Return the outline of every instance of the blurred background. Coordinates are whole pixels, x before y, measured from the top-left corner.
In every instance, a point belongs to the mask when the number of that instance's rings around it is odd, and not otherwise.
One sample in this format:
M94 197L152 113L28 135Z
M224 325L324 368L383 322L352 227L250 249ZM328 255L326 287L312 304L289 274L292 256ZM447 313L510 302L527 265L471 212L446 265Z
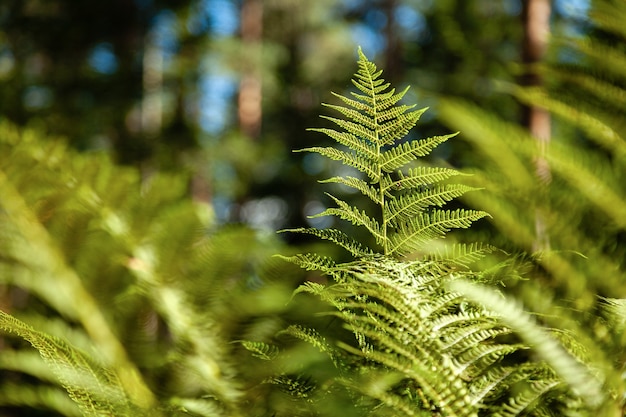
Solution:
M279 331L295 324L345 336L341 324L316 314L329 306L303 297L292 303L292 290L307 279L322 282L324 278L272 257L310 251L341 259L334 247L275 230L297 227L347 227L329 218L308 219L331 203L324 190L364 209L366 201L349 190L318 184L317 180L347 173L344 167L313 154L291 152L311 145L334 145L330 139L306 128L326 126L319 114L331 114L320 104L336 102L331 92L350 95L359 46L398 90L411 85L404 102L429 108L407 139L461 132L419 163L454 167L471 174L458 180L481 189L451 203L488 211L492 217L448 237L446 241L484 241L506 250L514 279L487 262L478 266L508 284L505 289L552 327L586 335L612 359L623 381L624 335L610 335L597 313L599 296L626 298L626 2L619 0L116 0L101 2L62 0L0 0L0 309L93 354L115 370L135 369L158 401L184 408L202 400L206 415L294 416L293 399L266 384L281 367L269 367L240 346L242 340L274 343ZM0 340L0 416L81 415L33 349L25 342L4 336ZM281 344L298 353L287 369L329 380L336 368L291 341ZM298 415L343 415L349 399L339 396L326 412ZM197 364L215 364L220 372L208 372ZM216 413L212 398L218 399L224 414Z
M444 95L463 98L510 121L524 123L524 107L510 95L497 91L498 84L520 81L523 63L531 59L525 51L526 21L543 18L524 12L530 2L519 0L121 0L100 3L59 0L3 0L0 5L0 115L21 126L35 126L52 135L66 136L78 150L107 150L119 163L139 166L146 177L157 171L187 171L191 176L189 192L197 199L211 203L219 223L242 222L257 228L272 230L307 224L306 215L320 211L327 202L316 182L327 169L326 162L315 155L292 154L290 150L328 141L305 128L320 126L321 102L333 101L329 91L345 93L355 69L357 45L385 71L385 78L398 87L413 86L406 101L430 107L415 135L423 137L451 131L438 120L437 98ZM553 36L582 36L588 28L589 0L558 0L544 3ZM437 157L459 166L470 157L456 141L439 150ZM574 59L565 52L556 50L551 55L563 60ZM314 225L325 226L323 219Z

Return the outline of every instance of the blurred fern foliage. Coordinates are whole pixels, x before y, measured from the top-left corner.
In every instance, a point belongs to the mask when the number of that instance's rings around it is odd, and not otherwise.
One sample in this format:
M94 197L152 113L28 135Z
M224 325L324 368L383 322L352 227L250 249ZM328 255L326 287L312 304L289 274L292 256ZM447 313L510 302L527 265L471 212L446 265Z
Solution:
M526 88L507 86L507 91L524 103L548 111L552 120L552 137L545 149L540 149L532 137L516 125L466 103L446 98L440 104L441 116L450 127L464 126L463 140L470 144L472 158L468 158L468 171L476 174L470 179L486 188L479 199L469 194L466 201L473 207L488 211L493 215L488 240L512 251L533 252L537 215L541 218L549 246L533 255L534 280L510 289L530 307L543 315L543 320L572 332L593 335L586 344L603 352L608 363L623 371L625 338L623 333L608 330L604 315L607 305L626 296L626 223L626 106L626 51L624 47L626 31L622 23L626 18L626 7L622 1L591 1L589 26L583 36L556 36L551 40L552 52L543 64L534 69L546 81L542 87ZM536 160L543 160L549 169L549 177L539 181L535 174ZM570 321L562 320L563 309L569 311Z
M66 146L65 141L4 123L0 124L0 248L0 328L5 331L0 356L0 406L19 415L106 415L118 416L163 415L248 415L245 393L257 376L246 351L233 341L273 334L283 326L282 315L299 316L288 310L287 302L299 276L270 256L281 248L277 238L239 227L214 227L209 207L188 198L188 177L156 174L145 179L134 169L114 165L104 153L80 154Z
M610 356L610 351L597 348L597 335L580 327L564 329L548 326L500 290L499 283L521 281L528 262L521 257L506 257L502 263L493 263L494 247L480 243L448 244L441 240L452 229L463 228L488 215L483 210L447 209L448 203L476 189L449 181L461 174L453 169L433 167L419 160L452 135L413 140L405 138L424 111L399 103L407 91L398 92L382 79L382 72L360 52L359 69L352 80L357 90L349 97L336 95L342 105L328 105L344 118L325 117L340 128L315 129L339 143L334 147L313 147L302 151L314 152L354 168L355 176L333 177L321 183L339 183L357 190L373 202L373 206L358 207L330 194L336 206L327 209L318 216L334 216L366 230L373 245L364 244L336 229L297 229L288 231L314 235L346 249L353 259L343 263L318 253L301 254L284 258L306 270L316 270L329 278L329 284L306 282L295 293L313 294L329 304L327 314L340 320L351 337L340 338L316 328L289 327L285 333L315 346L337 367L337 375L321 384L309 375L309 384L289 386L321 409L345 390L358 406L355 415L536 416L571 415L615 415L622 412L624 393L621 370ZM280 347L261 343L252 349L270 361L280 357ZM617 310L624 300L611 299L602 304L613 322L625 318ZM550 321L575 322L575 315L563 310ZM619 326L605 325L606 332L619 332ZM547 297L539 295L540 301L551 303Z
M382 78L382 73L361 51L353 81L356 90L328 107L336 116L324 116L334 127L315 129L337 143L304 149L351 167L354 175L336 176L323 181L357 190L369 204L361 206L329 194L334 205L318 215L333 216L366 232L364 239L341 229L294 229L346 250L342 258L326 246L301 254L270 237L240 227L215 227L208 207L187 198L188 177L157 174L146 177L136 170L116 166L104 154L80 154L67 148L62 140L0 123L0 328L5 331L0 352L0 405L19 415L115 416L170 415L227 416L617 416L625 413L624 356L626 304L622 294L612 292L624 275L618 248L581 231L562 212L590 219L618 234L623 230L621 172L623 160L619 118L608 118L587 109L576 114L572 103L555 92L516 90L519 97L561 112L565 121L589 136L583 153L572 139L558 142L543 155L558 186L537 182L532 161L538 154L522 131L468 105L449 100L442 103L443 115L458 125L485 158L471 178L451 168L431 166L423 158L455 134L417 140L408 135L425 110L401 103L407 90L397 91ZM511 256L489 244L449 238L452 230L465 229L477 221L494 223L495 243L522 255ZM530 255L536 212L548 219L552 250ZM606 30L616 31L611 15L623 11L619 5L596 16ZM460 199L475 208L461 208Z

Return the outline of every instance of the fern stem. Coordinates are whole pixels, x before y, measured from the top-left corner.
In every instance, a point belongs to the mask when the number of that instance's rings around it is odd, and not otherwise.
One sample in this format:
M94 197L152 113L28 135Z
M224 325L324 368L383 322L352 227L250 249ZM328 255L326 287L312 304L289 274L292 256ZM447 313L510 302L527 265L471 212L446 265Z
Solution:
M383 172L380 164L376 164L376 168L378 196L378 205L380 206L381 216L381 229L383 254L386 256L389 255L389 240L387 234L387 224L388 224L385 207L385 195L382 183ZM374 132L375 134L376 160L380 161L382 156L381 149L382 145L381 142L379 129L377 127ZM378 125L377 110L377 94L372 94L372 117L377 126ZM371 91L374 92L376 88L371 71L367 71ZM369 62L360 48L358 52L362 60L369 64Z

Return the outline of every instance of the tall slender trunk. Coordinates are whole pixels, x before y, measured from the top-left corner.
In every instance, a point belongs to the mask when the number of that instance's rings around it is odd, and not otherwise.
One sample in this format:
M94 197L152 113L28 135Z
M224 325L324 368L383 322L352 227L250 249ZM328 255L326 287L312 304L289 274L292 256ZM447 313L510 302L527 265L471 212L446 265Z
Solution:
M550 21L551 7L550 0L523 0L522 18L524 31L522 54L522 59L526 69L520 80L522 85L530 87L538 87L543 85L542 76L537 72L536 65L542 61L546 51L550 29ZM543 156L550 140L551 134L551 121L549 113L545 110L539 107L531 105L524 105L522 111L522 123L536 139L539 151L535 164L535 169L538 179L544 186L548 186L551 176L550 169L547 162ZM549 237L545 217L543 213L537 210L535 220L535 238L534 251L548 250L549 246Z
M162 98L161 100L163 81L163 55L161 50L157 44L153 41L152 36L148 36L145 46L143 57L143 96L141 108L141 127L143 134L149 137L155 137L160 133L162 126Z
M385 38L386 42L385 55L385 78L390 81L398 81L401 75L400 72L401 68L399 55L400 51L400 43L397 31L397 27L395 17L395 12L398 1L396 0L385 0L382 6L387 20L385 28Z
M245 63L239 87L238 104L238 118L240 129L251 138L256 139L260 133L262 114L262 98L261 59L261 45L263 29L263 5L262 0L243 0L241 8L241 21L240 32L242 41L247 49L253 51L252 57L246 57L249 61Z

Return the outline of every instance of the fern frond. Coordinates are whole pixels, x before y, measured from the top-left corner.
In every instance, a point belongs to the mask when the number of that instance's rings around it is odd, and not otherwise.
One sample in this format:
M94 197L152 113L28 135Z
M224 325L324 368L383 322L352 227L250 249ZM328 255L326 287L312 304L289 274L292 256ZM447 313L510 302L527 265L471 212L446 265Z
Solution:
M372 166L372 163L363 157L356 153L346 152L330 147L312 147L294 151L297 152L310 152L317 153L330 159L341 162L346 165L350 166L367 175L372 182L379 182L379 173L375 166Z
M600 309L605 314L608 325L616 334L623 334L626 330L626 299L617 299L604 297L600 299Z
M321 118L331 121L348 132L353 132L357 136L372 144L376 143L376 121L356 110L341 106L325 104L325 106L342 114L349 119L354 120L353 122L339 118L321 115ZM370 149L375 150L375 146ZM374 152L371 156L375 156Z
M406 113L405 113L395 119L385 122L387 123L380 124L378 131L377 130L379 141L383 146L395 144L400 139L404 138L417 123L421 115L425 110L421 109Z
M104 415L113 416L126 415L131 416L133 408L117 375L108 370L97 365L83 353L60 340L34 329L25 323L5 313L0 310L0 328L5 331L13 333L26 340L37 349L42 357L53 370L55 374L72 399L76 402L85 415L100 416Z
M505 327L500 327L493 321L482 321L472 322L472 319L466 316L463 321L463 327L454 326L453 329L443 328L441 332L441 337L443 345L446 350L450 350L455 355L461 353L457 348L467 349L467 345L472 346L479 344L481 342L503 335L511 333L511 330ZM456 323L461 322L457 320Z
M336 208L329 208L318 214L311 216L313 218L331 215L336 216L344 220L346 220L357 226L364 226L376 240L381 244L384 240L384 235L382 234L380 226L377 220L368 216L366 212L360 210L356 207L351 206L339 199L327 193L325 193L337 203L338 207Z
M336 264L332 258L325 256L314 254L308 253L310 254L300 254L288 257L287 256L277 255L276 256L288 262L295 264L308 271L317 271L326 272L330 273Z
M347 132L340 132L332 129L324 128L310 128L306 130L322 133L337 141L341 145L354 150L364 157L370 160L375 160L376 156L376 147L372 144L375 137L371 136L370 135L369 140L362 140L361 137L368 139L368 131L358 130L365 134L361 136L356 135L356 130L352 130L351 133ZM341 120L339 119L335 119L329 118L332 120Z
M602 381L588 369L578 362L552 337L534 321L532 317L521 308L516 301L505 298L493 289L459 280L455 280L449 284L453 290L458 291L475 301L484 305L500 314L503 320L512 328L544 359L565 382L593 408L602 403L604 397L602 387Z
M354 189L361 192L365 196L369 198L372 201L376 203L379 197L377 189L371 186L365 181L354 177L349 176L345 177L334 177L324 180L318 181L321 183L336 183L345 185Z
M465 175L456 170L448 168L432 167L418 167L416 168L410 168L406 175L401 171L397 171L399 178L397 179L393 179L388 175L384 175L381 184L381 190L386 193L390 191L397 191L414 188L419 189L422 187L443 181L453 176L460 175Z
M366 180L355 177L334 177L320 182L342 184L359 191L379 208L375 216L331 196L338 207L328 209L316 216L332 215L366 228L385 256L401 256L419 248L423 244L455 227L467 227L464 216L451 212L439 216L447 216L445 228L440 218L435 220L438 224L428 227L418 224L421 220L413 221L414 217L421 218L425 224L433 219L424 216L433 206L439 207L475 188L458 185L441 186L436 184L460 173L452 169L416 167L407 166L419 158L427 155L440 144L457 135L458 133L400 142L416 124L427 108L414 110L415 105L402 105L397 103L407 94L408 87L398 92L381 78L382 72L359 50L358 69L352 81L360 93L351 92L352 98L333 93L343 104L325 106L339 113L343 118L321 116L337 125L341 131L326 128L310 129L325 134L347 149L343 150L330 147L313 147L302 149L297 152L313 152L352 167L366 175ZM407 228L407 223L415 227Z
M245 340L240 342L243 347L250 352L251 352L252 356L265 360L273 360L278 356L279 352L278 347L266 343L255 341L251 341Z
M504 417L516 417L524 414L535 405L539 398L559 387L563 383L557 379L551 379L543 378L524 385L522 392L509 399L508 403L504 403L498 408L493 410L494 415L498 415Z
M432 213L421 213L417 216L398 225L397 229L397 233L390 237L390 244L388 250L388 254L404 254L418 249L427 243L433 240L444 237L447 232L455 228L468 228L473 222L490 215L482 211L458 209L454 211L433 210Z
M346 250L356 257L363 257L373 255L373 253L369 248L365 247L357 241L353 239L343 232L336 229L325 229L303 228L298 228L294 229L287 229L279 231L281 232L292 232L297 233L310 234L325 240L333 242Z
M453 360L458 372L469 379L481 374L485 369L509 355L527 347L522 344L510 344L479 344L455 356ZM470 337L462 343L469 343Z
M426 139L417 140L409 142L405 142L396 147L391 148L382 153L382 156L379 162L381 169L385 172L393 172L409 163L414 161L418 157L422 157L427 155L439 145L459 134L457 133L441 136L437 136ZM405 136L409 132L408 131L399 137Z
M491 396L497 397L499 395L508 387L505 382L510 376L519 371L519 367L509 366L503 366L499 367L492 367L482 374L478 376L475 376L470 385L470 403L473 405L483 404L487 402L487 398Z
M306 328L299 325L291 325L286 329L280 332L279 331L279 335L284 334L291 336L306 342L312 345L317 348L321 352L329 352L331 353L335 351L335 348L330 345L321 334L314 329L310 328Z
M327 287L321 284L314 282L308 281L300 285L295 291L294 289L293 296L302 293L307 293L323 297L324 292L327 290Z
M297 399L307 399L310 397L317 387L311 380L305 377L289 375L281 375L268 378L263 382L267 383L277 385L282 391Z
M418 215L430 206L442 207L448 202L463 195L467 192L476 190L476 188L458 184L450 184L442 186L437 186L423 192L414 193L407 196L400 196L397 198L389 200L387 206L385 207L386 211L385 219L390 225L395 225L408 220Z
M468 268L469 265L483 258L488 254L498 250L494 246L478 242L475 243L467 244L461 244L445 245L442 247L438 247L435 251L431 251L426 255L425 260L433 261L438 263L447 264L452 264L464 268Z
M357 380L352 380L342 379L341 382L356 392L360 392L368 397L378 400L381 404L376 405L376 410L380 412L383 405L389 409L391 415L395 415L399 412L407 416L422 416L426 417L432 415L423 410L419 410L416 406L417 402L411 389L407 387L405 392L397 393L396 386L403 386L403 374L394 372L371 370L363 370L363 376Z

